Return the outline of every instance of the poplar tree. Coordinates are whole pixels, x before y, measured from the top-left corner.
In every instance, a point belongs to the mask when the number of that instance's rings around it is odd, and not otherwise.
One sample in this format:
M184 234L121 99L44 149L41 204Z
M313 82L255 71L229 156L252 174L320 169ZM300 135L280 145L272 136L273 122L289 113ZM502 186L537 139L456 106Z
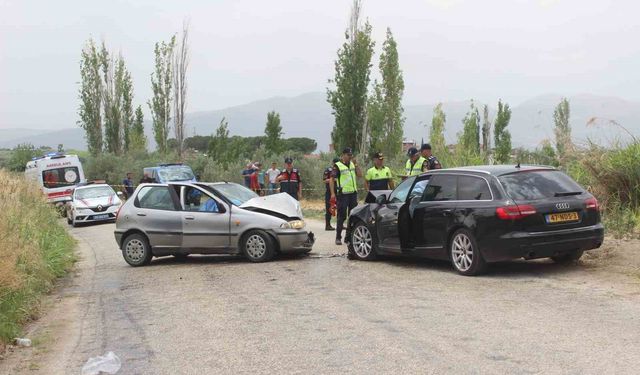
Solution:
M79 92L80 105L78 111L80 119L77 124L85 130L85 135L88 151L93 155L97 155L101 153L103 148L103 132L101 106L102 106L102 81L100 73L100 59L98 50L93 39L89 39L82 50L80 62L80 74L81 78Z
M385 132L385 115L384 98L382 92L382 87L376 82L374 82L373 89L373 94L368 97L367 106L367 111L368 145L371 152L383 152L392 157L396 155L389 153L390 147L387 147L388 140L388 136Z
M494 159L496 163L501 164L507 163L510 159L511 151L512 151L511 136L510 132L506 129L509 123L511 116L511 110L508 104L503 104L501 100L498 101L498 110L496 116L494 127L494 145L495 143Z
M404 122L402 101L404 89L404 82L402 72L399 65L399 60L397 48L397 44L390 29L387 28L385 41L383 43L379 66L382 77L381 91L384 98L383 106L384 114L384 133L383 152L390 156L394 156L401 150L402 144Z
M473 101L471 101L470 109L463 120L463 130L460 136L459 144L466 153L473 156L478 156L480 153L480 119L479 112Z
M209 156L215 161L221 164L224 170L226 170L229 163L233 158L229 137L228 123L224 117L223 117L220 122L215 134L212 138L209 144Z
M267 114L267 121L265 127L265 145L266 151L270 154L278 154L283 151L283 143L281 139L283 133L279 113L272 111Z
M444 137L446 122L446 115L442 108L442 103L440 103L433 109L433 115L429 132L429 141L432 147L433 154L441 158L449 152L446 146L445 135Z
M135 118L129 133L129 151L146 151L147 144L147 140L144 131L144 117L141 106L137 106L135 113Z
M560 103L556 106L553 117L554 117L555 128L554 128L556 148L560 161L563 162L566 158L572 149L571 130L569 121L570 117L570 107L567 99L563 98Z
M373 55L374 43L371 38L371 26L367 21L363 27L360 20L361 0L353 0L349 27L345 34L346 41L338 51L338 57L335 63L335 77L328 82L335 84L335 89L327 89L327 101L331 106L335 121L331 136L334 148L340 150L345 147L352 147L356 152L361 145L365 135L363 131L366 120L366 109L368 88L370 80L371 59Z
M483 114L482 137L482 150L486 161L491 149L490 143L491 131L491 123L489 119L489 112L488 105L485 104L483 107Z
M167 143L169 132L169 122L171 118L173 73L173 57L176 40L175 34L168 43L164 41L155 44L155 68L151 78L153 97L148 103L151 112L153 127L153 134L159 151L164 154L168 151Z

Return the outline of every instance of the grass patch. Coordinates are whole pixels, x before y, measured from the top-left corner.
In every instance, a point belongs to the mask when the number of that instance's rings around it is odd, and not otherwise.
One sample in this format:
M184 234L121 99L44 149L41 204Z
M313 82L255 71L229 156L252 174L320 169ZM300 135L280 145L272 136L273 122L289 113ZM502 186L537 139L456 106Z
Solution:
M303 213L305 219L311 219L324 220L325 214L325 205L324 200L313 199L309 200L304 199L300 202Z
M58 215L52 206L48 204L39 189L26 181L21 176L0 170L0 208L2 214L0 222L0 342L9 342L14 338L20 336L23 324L37 315L40 297L51 289L56 278L65 274L71 267L75 259L73 253L75 242L60 223Z

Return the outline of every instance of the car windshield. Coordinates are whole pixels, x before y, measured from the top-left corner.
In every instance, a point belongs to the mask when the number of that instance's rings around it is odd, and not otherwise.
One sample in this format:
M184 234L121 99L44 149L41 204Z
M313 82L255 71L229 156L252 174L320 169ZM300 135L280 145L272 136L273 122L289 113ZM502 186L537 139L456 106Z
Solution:
M111 196L116 194L111 187L105 186L101 187L97 187L80 189L76 190L75 194L75 198L80 199L89 199L102 197L106 197Z
M391 203L403 203L407 200L407 196L412 185L415 180L415 176L408 178L404 181L393 191L389 197L388 201Z
M170 181L189 181L194 179L195 177L190 167L186 166L172 166L168 167L161 167L157 170L161 181L169 182Z
M237 206L241 205L246 202L258 196L257 194L243 186L233 183L227 183L210 186L215 190L233 204Z
M507 194L514 200L537 200L555 197L570 194L581 194L585 190L564 173L556 170L539 170L535 171L527 171L514 173L498 177Z

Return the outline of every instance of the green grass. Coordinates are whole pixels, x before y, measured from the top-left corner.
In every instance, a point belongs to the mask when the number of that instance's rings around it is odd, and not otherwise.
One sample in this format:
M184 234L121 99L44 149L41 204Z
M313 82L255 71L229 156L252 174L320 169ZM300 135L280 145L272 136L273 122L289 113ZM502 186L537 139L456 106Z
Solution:
M64 275L71 267L75 259L73 252L75 242L63 226L56 211L44 199L40 191L29 184L20 176L0 170L0 180L5 182L0 188L0 211L2 215L0 228L0 342L9 342L14 338L20 336L24 324L37 315L40 301L43 295L50 291L56 279Z

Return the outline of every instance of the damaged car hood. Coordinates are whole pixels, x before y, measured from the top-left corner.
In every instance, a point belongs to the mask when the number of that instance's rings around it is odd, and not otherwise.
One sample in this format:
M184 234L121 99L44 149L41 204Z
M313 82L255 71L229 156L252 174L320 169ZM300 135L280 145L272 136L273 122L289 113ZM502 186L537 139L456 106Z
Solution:
M271 195L252 198L238 207L249 209L257 209L261 211L270 211L291 218L298 218L302 219L302 211L299 202L286 193L280 193Z

